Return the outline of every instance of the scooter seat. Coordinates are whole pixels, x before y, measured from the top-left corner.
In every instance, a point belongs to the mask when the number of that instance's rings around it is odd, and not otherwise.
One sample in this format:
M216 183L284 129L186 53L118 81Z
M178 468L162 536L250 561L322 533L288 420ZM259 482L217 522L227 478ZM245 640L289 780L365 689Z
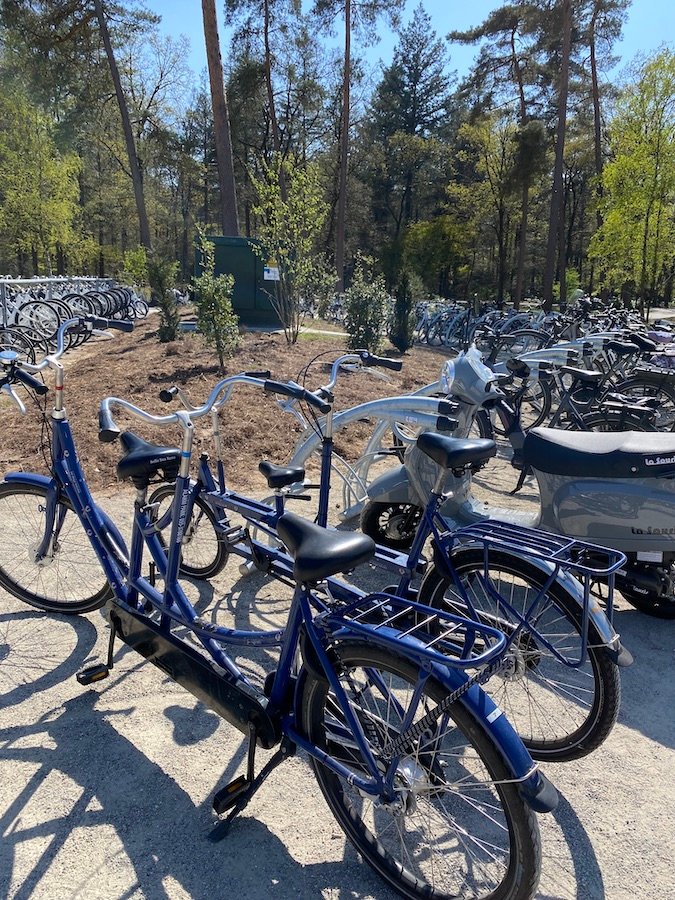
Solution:
M598 478L648 478L671 476L675 475L675 435L668 433L621 432L609 433L563 431L546 428L534 428L527 433L523 449L523 459L526 466L547 473L568 476Z
M496 445L493 440L485 439L464 439L449 437L433 432L423 432L417 439L417 447L426 455L444 469L460 469L468 465L474 465L484 462L496 455Z
M269 487L273 489L279 488L303 481L305 474L304 468L299 466L291 467L284 467L275 465L268 461L261 461L259 464L259 470L266 479Z
M122 445L127 452L119 461L117 467L118 477L122 480L130 478L137 487L147 486L154 475L160 475L165 481L174 481L178 474L181 456L181 450L177 448L171 448L159 446L146 441L131 431L126 431L121 434L120 438Z
M284 513L277 522L277 533L294 558L294 577L297 582L311 584L341 572L350 570L372 558L376 547L375 542L365 534L349 532L345 533L326 529L292 513Z

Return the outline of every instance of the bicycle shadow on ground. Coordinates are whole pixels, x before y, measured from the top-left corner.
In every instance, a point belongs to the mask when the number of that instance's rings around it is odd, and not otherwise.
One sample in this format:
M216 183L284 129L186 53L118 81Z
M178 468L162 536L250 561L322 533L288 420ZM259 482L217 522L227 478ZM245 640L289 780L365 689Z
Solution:
M87 692L68 701L34 725L0 729L0 761L29 764L33 773L0 818L0 896L12 896L14 900L29 900L53 866L57 869L61 852L66 860L83 860L75 872L68 868L61 889L72 895L100 897L108 869L120 870L119 849L114 840L106 844L106 858L96 866L88 860L88 833L91 829L112 828L132 869L127 896L139 888L143 898L165 898L171 895L171 883L179 885L182 893L194 897L238 895L257 900L273 897L319 897L329 889L331 898L394 897L348 846L343 860L303 865L294 859L280 839L261 821L246 813L232 824L224 840L213 841L214 830L219 837L210 809L210 797L199 806L177 782L121 735L109 720L133 710L96 710L97 693ZM43 782L56 771L82 789L76 800L44 802ZM23 844L31 843L33 865L18 887L12 883L16 857L27 858ZM245 756L243 741L227 766L231 778ZM305 827L313 828L310 816Z
M621 608L614 613L614 626L621 636L622 643L634 657L633 666L621 669L622 699L619 720L624 726L636 730L667 748L675 748L675 720L672 711L675 706L675 680L671 676L675 655L675 620L656 619L634 609Z
M21 608L17 611L0 611L0 692L3 709L27 700L35 693L47 690L75 675L91 655L97 640L97 628L87 618L45 613Z
M537 895L538 900L605 900L606 895L601 868L591 841L583 825L573 807L562 793L558 789L559 803L552 816L562 836L570 857L563 858L560 847L557 852L547 837L552 830L546 827L547 816L540 817L543 833L543 872ZM574 894L559 892L555 887L561 877L567 888L571 882L577 887Z

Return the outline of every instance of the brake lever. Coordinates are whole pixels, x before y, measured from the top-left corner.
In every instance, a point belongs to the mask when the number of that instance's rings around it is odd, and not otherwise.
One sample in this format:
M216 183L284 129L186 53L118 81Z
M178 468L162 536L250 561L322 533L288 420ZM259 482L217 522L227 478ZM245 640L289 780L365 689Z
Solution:
M26 408L22 400L15 392L12 385L7 383L0 385L0 390L5 391L19 409L22 414L26 414Z

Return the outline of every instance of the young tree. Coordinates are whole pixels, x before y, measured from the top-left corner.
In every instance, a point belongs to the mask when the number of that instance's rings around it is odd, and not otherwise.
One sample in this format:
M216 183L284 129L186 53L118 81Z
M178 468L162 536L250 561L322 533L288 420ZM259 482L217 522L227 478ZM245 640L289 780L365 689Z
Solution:
M213 244L206 235L203 229L198 229L195 245L200 255L201 274L194 278L195 302L199 327L207 342L216 348L221 369L224 369L225 360L233 355L239 341L238 318L233 310L231 301L235 278L229 274L215 275L215 253Z
M312 300L326 289L326 275L324 263L316 249L327 211L318 167L310 162L305 168L292 165L276 155L271 166L261 163L262 176L251 178L259 200L254 212L259 218L258 236L260 243L257 251L263 260L276 260L279 276L274 294L270 294L271 301L281 320L288 344L296 343L302 321L304 302ZM286 196L281 193L279 171L282 166L285 170Z

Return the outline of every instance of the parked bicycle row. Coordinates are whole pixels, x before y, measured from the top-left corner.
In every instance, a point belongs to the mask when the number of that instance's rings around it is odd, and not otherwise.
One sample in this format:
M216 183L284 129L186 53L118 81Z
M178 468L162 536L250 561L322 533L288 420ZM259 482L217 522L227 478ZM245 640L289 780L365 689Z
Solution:
M58 278L42 280L37 279L25 280L0 279L0 347L17 351L27 361L34 362L56 346L57 334L60 324L76 315L90 315L110 319L135 319L144 317L148 310L147 302L130 287L117 284L111 280ZM87 339L90 334L67 332L67 349L77 346Z
M302 383L274 381L269 372L248 372L220 380L205 399L177 387L163 390L160 399L182 407L159 416L116 396L101 399L100 439L121 445L116 474L136 487L130 545L89 493L66 412L65 373L58 363L70 332L91 331L98 323L78 315L58 327L56 351L41 362L29 363L10 351L0 352L3 391L23 386L43 394L48 388L34 375L54 369L57 389L51 423L51 478L23 472L9 473L0 486L0 510L5 527L0 542L0 584L16 597L45 611L79 613L105 606L110 624L109 657L79 674L82 685L94 685L111 672L115 641L123 641L249 736L247 772L216 792L214 810L229 819L241 812L273 768L301 748L307 753L330 810L363 857L402 896L535 897L541 857L535 813L553 810L557 792L534 760L577 760L598 748L611 732L620 704L620 669L632 661L612 625L614 582L641 563L643 543L624 534L639 503L654 507L648 479L659 455L675 457L671 435L650 435L659 445L584 447L553 429L535 429L522 439L522 457L542 479L542 530L477 514L458 524L448 513L448 504L462 503L473 473L490 464L497 450L494 439L468 437L484 399L515 412L501 386L509 382L484 365L477 350L462 354L444 372L443 396L412 395L365 403L340 413L333 412L342 372L401 367L399 362L361 352L336 355L326 384L310 384L311 370L305 367ZM293 414L305 430L291 460L259 463L272 495L266 502L229 488L222 436L228 399L241 385L283 398L280 411ZM295 586L286 626L263 633L200 616L183 589L183 578L211 579L237 559L242 567ZM358 505L389 504L389 515L370 516L378 537L407 536L397 548L329 527L331 484L337 471ZM362 460L350 467L334 453L335 431L366 416L376 423ZM179 427L181 446L149 442L117 425L121 413L158 428ZM305 482L305 464L316 454L321 460L316 517L302 518L286 506L314 489ZM276 648L278 661L260 684L234 660L249 647ZM339 577L365 563L378 567L386 586L372 594ZM214 456L192 465L194 426L207 416L212 423ZM606 498L616 492L622 539L603 541L603 514L615 526ZM370 466L390 459L395 467L372 482ZM257 772L256 746L278 750ZM112 320L105 324L127 330L131 324Z

